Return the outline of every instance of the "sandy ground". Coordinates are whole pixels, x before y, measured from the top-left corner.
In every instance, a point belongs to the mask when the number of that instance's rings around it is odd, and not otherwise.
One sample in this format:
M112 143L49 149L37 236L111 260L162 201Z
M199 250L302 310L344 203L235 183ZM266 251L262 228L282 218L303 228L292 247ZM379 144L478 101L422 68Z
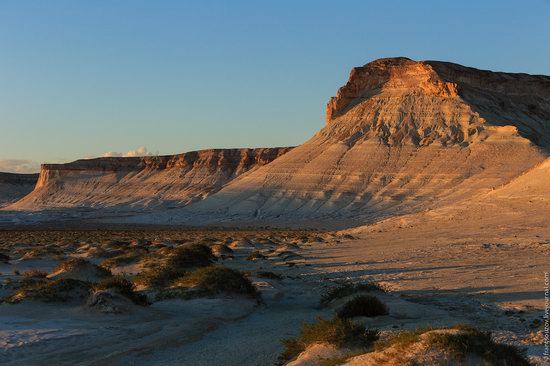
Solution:
M147 308L138 307L130 314L109 315L93 313L77 304L53 305L30 303L0 305L0 362L9 365L40 365L46 360L64 365L273 365L282 349L280 340L298 333L302 322L312 322L317 316L332 317L334 309L319 309L318 302L323 290L337 280L375 280L389 287L392 292L379 296L390 307L390 315L369 319L368 325L387 331L432 326L449 326L463 322L493 332L497 340L526 347L533 362L541 365L542 344L534 340L534 320L542 319L543 295L543 272L548 269L548 256L550 249L550 233L544 223L519 217L526 225L508 226L485 220L483 224L464 215L451 221L444 211L393 219L351 231L355 239L333 239L302 244L294 251L303 257L285 260L275 255L259 261L244 260L254 248L235 249L235 259L223 261L226 266L248 271L266 270L284 274L282 280L251 277L262 293L264 301L260 306L252 300L235 297L222 297L206 299L160 301ZM21 270L36 268L51 271L56 261L35 259L1 265L0 272L9 277L14 266Z

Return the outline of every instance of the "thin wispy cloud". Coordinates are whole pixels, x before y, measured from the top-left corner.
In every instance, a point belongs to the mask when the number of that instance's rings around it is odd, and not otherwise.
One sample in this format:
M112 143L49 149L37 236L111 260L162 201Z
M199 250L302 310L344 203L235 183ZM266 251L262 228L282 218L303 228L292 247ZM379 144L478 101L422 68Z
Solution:
M39 172L40 168L40 164L34 161L27 160L21 159L4 159L0 161L0 172L25 173L34 173Z
M109 151L105 153L104 153L103 157L129 157L148 156L152 156L153 154L154 153L148 151L148 149L144 146L142 146L134 150L130 150L124 153L120 152Z

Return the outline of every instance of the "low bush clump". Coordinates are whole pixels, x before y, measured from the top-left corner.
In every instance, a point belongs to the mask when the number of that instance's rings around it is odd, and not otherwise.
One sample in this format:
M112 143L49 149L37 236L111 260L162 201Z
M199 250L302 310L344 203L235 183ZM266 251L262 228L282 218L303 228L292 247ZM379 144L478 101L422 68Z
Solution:
M186 271L185 270L173 268L165 265L166 266L159 266L150 268L142 272L135 277L134 282L149 288L162 288L167 286L175 280L185 275Z
M375 345L375 351L382 351L387 348L392 347L403 350L409 347L413 344L424 340L430 348L438 348L449 354L453 355L458 361L462 361L469 355L476 355L484 359L485 363L489 365L518 366L526 366L530 365L525 355L525 351L517 347L513 346L496 343L492 340L490 332L483 332L472 327L464 325L458 325L451 328L421 328L414 331L405 331L398 334L385 342L377 342Z
M254 298L260 297L258 291L250 281L244 274L236 270L224 267L213 266L198 269L185 275L174 282L174 287L182 287L188 289L187 294L190 296L203 296L214 295L222 293L244 294Z
M141 257L141 253L124 253L105 260L101 263L101 267L109 268L110 269L119 266L137 262Z
M57 266L55 267L53 271L55 272L60 271L70 271L88 264L89 263L87 260L80 258L70 258L63 261L59 262Z
M258 251L253 251L246 259L246 260L251 261L255 261L263 259L267 258L266 257Z
M320 302L320 306L326 306L332 301L339 298L343 298L348 296L353 295L359 292L387 292L381 285L373 282L367 282L365 283L354 284L350 283L343 283L331 288L326 292L322 296Z
M384 341L379 341L375 343L374 347L375 351L381 351L389 347L396 346L400 349L404 349L420 340L420 336L425 333L435 329L436 328L431 328L419 328L413 331L403 331L399 332L391 338Z
M124 248L128 247L131 243L130 242L125 240L113 239L114 240L109 240L105 243L104 244L105 247L112 248Z
M381 301L377 297L369 295L361 295L356 297L355 297L349 301L338 311L337 316L341 318L351 318L360 316L369 317L374 317L389 314L388 307Z
M434 332L429 334L427 339L429 346L438 347L453 354L458 360L462 360L469 354L474 354L479 356L485 360L488 364L495 365L529 366L529 362L527 361L525 351L514 346L495 343L491 338L491 332L483 332L471 327L465 326L457 326L460 332L454 333L438 333Z
M186 244L176 249L173 255L168 258L166 265L171 268L184 269L196 267L203 267L211 265L213 261L216 261L217 259L212 252L211 248L202 244Z
M184 276L188 270L199 267L204 267L209 266L217 259L212 252L211 248L205 245L199 244L186 244L172 251L164 264L153 267L141 272L134 280L137 283L150 288L162 288L168 286L175 280Z
M379 334L378 330L373 330L367 329L363 326L355 324L349 319L336 317L330 320L319 318L317 323L309 324L303 324L299 337L286 339L282 341L285 348L278 358L280 366L295 358L301 353L310 345L316 343L328 343L343 348L370 348L378 338Z
M83 268L91 268L93 267L98 277L107 277L111 276L110 270L104 268L99 266L97 266L86 260L81 258L70 258L66 260L59 263L54 269L54 273L63 271L64 272L70 272L79 270Z
M65 254L60 247L52 245L48 245L50 246L37 247L33 249L27 250L21 259L25 260L29 259L40 258L52 257L57 258Z
M134 284L126 278L119 276L113 276L102 281L98 284L92 288L97 291L104 290L113 289L121 295L131 300L135 304L144 306L149 304L145 295L136 292Z
M46 272L35 269L30 269L22 273L24 278L46 278L47 274Z
M14 291L15 292L2 300L8 303L16 303L25 300L48 302L66 302L75 299L81 299L87 296L89 293L91 286L89 282L72 279L59 279L54 281L43 281L45 280L36 281L22 282L20 287Z

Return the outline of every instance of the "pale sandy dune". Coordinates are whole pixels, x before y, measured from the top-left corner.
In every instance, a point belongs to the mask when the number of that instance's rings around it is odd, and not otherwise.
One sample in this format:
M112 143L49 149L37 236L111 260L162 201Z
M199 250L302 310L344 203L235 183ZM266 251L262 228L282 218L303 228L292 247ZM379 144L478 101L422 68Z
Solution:
M95 362L102 364L116 364L124 359L170 348L201 338L204 333L217 327L226 321L239 318L250 312L255 304L251 301L224 299L200 299L191 301L171 300L158 303L148 308L140 309L124 314L104 314L83 308L65 305L30 304L0 305L2 311L0 317L1 328L0 333L0 363L8 365L42 365L46 360L61 365L89 365Z
M550 254L550 230L544 218L550 214L548 204L543 205L529 204L531 211L524 207L499 205L499 206L481 204L461 209L449 207L424 213L389 219L381 223L349 231L361 238L338 246L316 249L312 254L318 256L324 271L337 273L341 276L366 277L388 282L393 288L413 293L421 291L432 291L435 300L440 293L462 295L469 294L504 307L523 307L530 306L541 309L544 300L541 290L544 271L548 270L548 258Z
M378 226L383 232L363 230L358 240L328 233L312 234L298 246L278 240L283 248L291 248L304 259L290 267L288 261L276 255L256 262L245 259L256 248L248 246L236 250L233 258L218 263L229 267L248 271L253 281L262 293L264 302L260 305L247 298L223 297L183 301L179 300L158 301L148 308L123 304L125 311L108 315L93 307L72 304L47 304L27 301L17 304L0 304L0 362L9 365L41 365L45 359L60 365L97 364L120 365L273 365L282 349L281 339L297 335L302 321L313 322L319 316L330 318L351 296L330 302L329 307L319 308L320 295L336 280L378 280L394 290L387 294L373 293L390 308L389 315L372 318L357 318L369 326L387 332L430 326L445 327L460 323L467 323L494 332L500 341L531 347L528 354L535 356L541 353L541 346L530 339L530 323L539 316L540 294L534 290L533 279L545 264L546 255L534 246L502 245L497 232L490 244L472 239L467 245L457 241L452 231L438 231L437 243L431 243L435 231L421 227L417 237L412 230L394 228L388 223ZM254 275L259 270L275 272L283 276L279 279L260 278ZM35 262L33 266L43 268L53 264ZM269 241L251 239L258 247ZM1 268L3 276L10 268L8 264ZM514 310L508 315L503 314L505 309ZM90 250L93 246L85 244L81 247ZM403 238L397 235L404 230Z
M467 355L461 360L457 360L456 357L443 350L431 347L427 344L426 339L430 334L459 334L460 332L456 330L435 330L421 335L419 341L415 342L404 349L400 347L391 347L382 351L374 352L354 357L342 364L346 366L396 366L423 365L469 366L483 365L486 362L480 357L472 354Z

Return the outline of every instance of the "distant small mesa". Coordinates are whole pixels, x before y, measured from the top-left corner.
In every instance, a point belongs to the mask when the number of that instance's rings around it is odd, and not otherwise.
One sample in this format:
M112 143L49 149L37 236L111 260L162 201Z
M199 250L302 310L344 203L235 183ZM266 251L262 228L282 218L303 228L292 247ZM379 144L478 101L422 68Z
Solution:
M106 157L80 160L65 164L43 164L34 191L9 207L14 210L37 210L53 208L95 207L93 208L121 207L141 209L148 208L167 208L186 205L202 199L218 190L232 180L245 173L268 163L289 151L290 147L278 148L236 149L214 149L197 151L174 155L133 157Z
M462 202L506 184L547 159L550 146L550 77L485 71L445 62L431 61L415 61L405 58L386 58L352 69L348 81L327 104L325 127L298 148L210 150L165 157L94 159L59 165L44 165L35 191L9 207L18 210L81 207L108 208L125 208L142 212L155 208L157 213L140 217L140 222L163 222L193 224L242 223L288 226L297 225L321 226L325 224L347 226L390 215L417 212L442 203ZM165 208L178 208L163 213Z
M0 171L0 208L8 205L22 198L33 190L40 174L4 173Z

